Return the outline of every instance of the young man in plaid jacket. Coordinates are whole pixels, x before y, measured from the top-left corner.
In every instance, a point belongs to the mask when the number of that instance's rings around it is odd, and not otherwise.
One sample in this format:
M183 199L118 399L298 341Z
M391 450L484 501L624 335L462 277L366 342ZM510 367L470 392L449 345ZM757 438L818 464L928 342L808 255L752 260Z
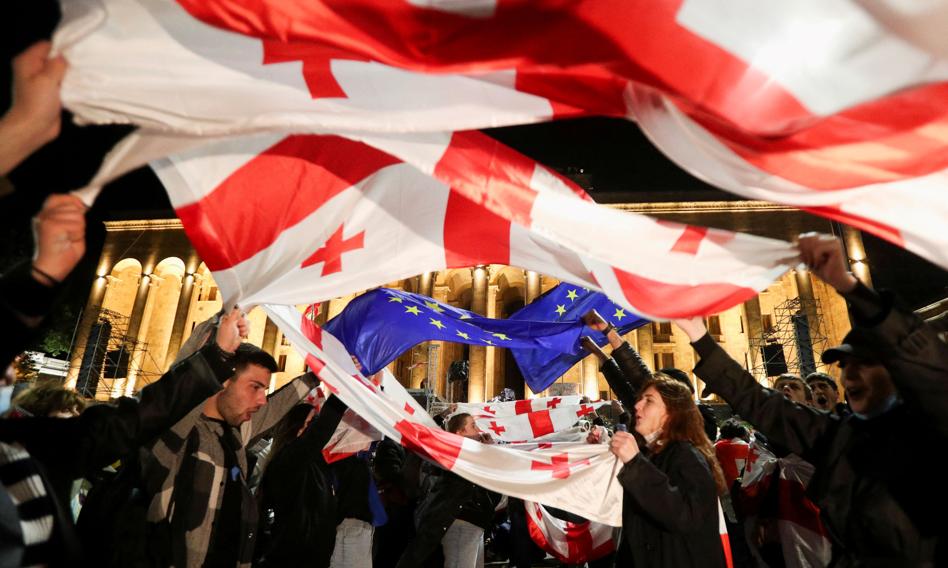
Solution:
M303 399L318 382L310 372L298 377L267 398L271 373L278 369L272 356L257 347L244 343L238 347L234 356L235 375L224 384L225 388L197 407L159 438L142 460L143 477L150 499L147 516L153 536L150 540L156 563L167 566L250 566L257 528L257 505L247 485L248 468L245 449L267 433L289 410Z

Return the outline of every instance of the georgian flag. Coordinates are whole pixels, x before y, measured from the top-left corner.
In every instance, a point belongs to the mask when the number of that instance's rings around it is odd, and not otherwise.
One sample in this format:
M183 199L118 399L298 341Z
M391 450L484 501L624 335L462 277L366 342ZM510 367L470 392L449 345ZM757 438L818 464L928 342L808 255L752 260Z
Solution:
M905 95L916 87L948 81L948 63L939 57L944 50L914 33L931 7L910 8L889 3L888 10L868 10L857 0L783 2L736 0L723 5L705 0L604 0L581 2L490 0L355 2L348 0L77 0L63 3L63 23L57 35L71 64L64 85L64 100L80 117L99 122L132 120L142 126L208 135L271 129L325 128L381 132L454 130L523 123L582 114L626 115L626 88L633 83L662 88L690 112L757 136L773 136L802 131L827 117L867 101L892 96L911 108L919 102Z
M339 0L265 0L79 0L63 3L63 21L55 40L70 62L62 98L81 122L132 123L156 132L205 136L267 131L348 133L374 145L373 134L434 132L527 123L581 115L633 116L665 152L686 169L720 187L747 197L788 203L862 228L948 268L945 241L939 237L948 215L938 190L945 184L948 69L942 35L927 32L945 18L938 6L872 5L856 0L783 2L736 0L725 5L705 0L619 0L568 3L485 0L363 3ZM157 143L137 159L138 166L171 150ZM382 149L424 169L415 159L382 144ZM641 93L660 90L643 105Z
M601 558L614 550L613 527L605 524L588 521L575 523L563 520L554 516L540 503L524 501L523 505L526 509L528 531L532 539L541 549L553 555L556 559L565 564L583 565L587 562Z
M654 91L639 87L632 89L631 108L643 131L663 153L687 171L710 184L747 198L786 204L851 225L911 251L937 265L948 269L948 234L943 230L948 220L948 201L943 197L948 178L948 83L911 91L911 96L925 102L901 109L895 100L884 99L843 112L804 132L772 140L754 138L716 128L712 124L691 118L670 100ZM852 131L842 136L838 130L843 123Z
M341 342L317 326L308 315L288 306L264 305L265 311L306 359L307 364L320 378L324 386L383 435L397 441L410 450L475 483L493 491L523 499L528 499L569 511L600 523L619 526L621 522L622 489L615 477L619 466L607 446L582 442L539 444L531 451L506 446L486 444L446 432L436 426L430 416L414 402L402 386L396 382L387 384L384 390L358 372Z
M609 405L608 401L599 403L567 405L518 414L512 416L492 417L483 415L475 418L475 422L478 428L484 432L489 433L494 439L513 443L518 442L525 442L567 430L581 420L589 420L596 410L596 406ZM529 400L515 402L529 403Z
M562 406L575 406L580 405L585 397L581 395L564 395L562 396L538 397L530 399L495 402L471 403L457 403L457 412L462 412L470 414L476 418L490 417L495 418L508 417L558 408ZM591 403L596 409L609 401L604 402Z
M413 146L401 140L390 145L428 170L427 174L400 159L365 144L337 136L260 136L221 141L152 163L192 243L213 274L228 304L254 305L262 303L299 304L322 301L428 271L495 263L519 266L602 291L631 311L656 320L718 312L754 296L789 268L781 260L795 257L793 246L781 241L665 222L596 205L575 184L478 132L463 132L441 138L424 136ZM445 325L435 309L419 309L407 314L439 329Z

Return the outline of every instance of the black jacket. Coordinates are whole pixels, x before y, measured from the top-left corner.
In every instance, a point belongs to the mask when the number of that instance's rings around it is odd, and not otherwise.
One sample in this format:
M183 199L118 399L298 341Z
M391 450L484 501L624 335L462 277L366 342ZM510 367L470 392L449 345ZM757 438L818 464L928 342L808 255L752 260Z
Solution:
M436 468L425 484L429 487L416 511L416 536L399 560L398 567L405 568L425 565L425 561L440 545L441 540L455 519L459 518L486 529L491 525L495 508L500 501L501 496L475 484L449 471Z
M624 489L622 543L624 549L618 554L624 565L631 559L631 565L638 567L725 567L725 557L719 532L716 484L705 458L688 442L671 442L660 452L647 457L641 453L624 465L617 477Z
M815 471L806 493L818 506L834 545L834 560L837 566L917 566L931 561L937 535L942 531L941 512L948 503L937 456L944 443L907 403L871 420L862 420L852 416L841 418L787 400L781 393L763 387L706 334L693 345L702 358L695 370L710 390L725 399L737 414L751 423L772 441L814 465Z
M0 329L4 329L4 341L0 342L0 364L4 370L13 361L14 357L27 348L36 337L39 322L49 311L62 290L62 286L47 287L39 283L31 276L32 266L29 262L16 266L0 278ZM36 321L36 325L27 325L24 319Z
M318 416L302 436L283 447L271 460L264 472L260 487L261 509L261 526L256 566L299 566L328 567L333 552L336 523L336 501L327 466L323 458L322 450L340 423L346 407L337 397L331 396L323 406Z
M46 485L59 512L54 525L66 547L61 550L64 562L70 565L77 564L78 549L69 544L77 539L68 506L73 479L84 477L93 479L102 468L133 453L137 448L157 436L221 388L221 383L233 375L233 363L212 343L173 367L156 382L142 390L140 402L123 397L115 403L94 405L75 418L34 417L0 420L0 441L20 443L40 465ZM93 523L92 530L93 538L81 538L88 555L95 556L111 538L101 524ZM96 508L87 501L79 520L80 536L85 518Z

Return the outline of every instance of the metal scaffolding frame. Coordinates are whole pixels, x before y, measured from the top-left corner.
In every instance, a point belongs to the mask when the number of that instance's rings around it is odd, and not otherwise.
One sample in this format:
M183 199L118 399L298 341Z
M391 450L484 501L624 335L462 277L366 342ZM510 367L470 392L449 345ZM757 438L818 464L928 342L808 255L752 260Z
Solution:
M763 330L760 336L749 338L749 348L759 355L756 366L749 371L755 376L773 377L785 372L799 375L803 377L813 372L825 368L819 357L827 347L828 339L824 333L823 314L819 300L794 298L775 306L773 317L773 328Z
M79 366L76 389L82 396L101 400L112 398L115 387L121 386L134 371L136 378L135 392L161 377L161 371L146 372L143 367L146 360L155 363L148 349L148 343L128 336L130 318L118 312L96 306L92 308L99 314L90 330ZM75 344L69 351L74 352Z

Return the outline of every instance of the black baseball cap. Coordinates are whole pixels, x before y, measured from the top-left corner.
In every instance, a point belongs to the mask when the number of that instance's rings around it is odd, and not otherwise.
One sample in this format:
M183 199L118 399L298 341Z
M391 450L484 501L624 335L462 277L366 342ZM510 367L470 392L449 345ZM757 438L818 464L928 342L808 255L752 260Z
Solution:
M854 328L845 336L841 345L829 349L823 352L821 358L824 363L828 364L840 361L841 359L850 357L869 362L881 362L892 352L892 347L876 333L870 330L862 328Z

